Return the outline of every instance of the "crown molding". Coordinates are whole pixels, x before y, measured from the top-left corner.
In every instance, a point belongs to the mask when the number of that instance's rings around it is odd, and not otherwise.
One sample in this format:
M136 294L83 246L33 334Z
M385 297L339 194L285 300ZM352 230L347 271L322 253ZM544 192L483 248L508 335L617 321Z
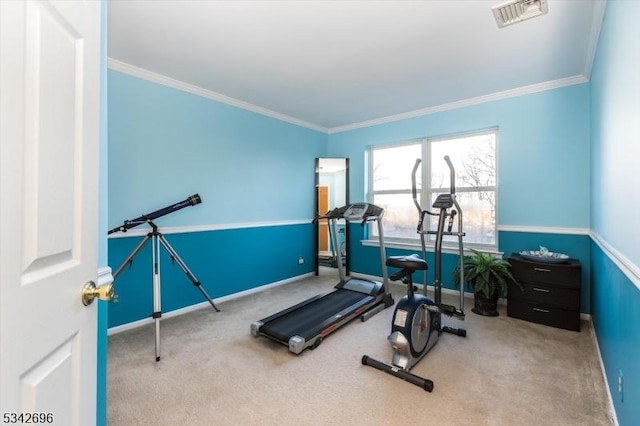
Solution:
M328 129L328 133L331 134L393 122L456 109L520 96L588 82L588 78L583 75L577 75L575 76L527 86L472 98L417 110L385 117L360 122Z
M117 60L112 58L108 58L108 68L126 74L159 84L209 99L232 106L279 120L285 122L327 134L329 129L318 125L283 114L209 90L138 67Z
M607 0L595 1L594 8L595 8L592 21L589 44L587 50L587 54L584 74L589 81L597 49L601 29L607 3Z
M123 73L162 85L229 105L296 125L327 134L332 134L404 120L417 117L495 101L588 82L588 76L580 75L522 87L426 108L337 127L328 128L283 114L243 101L153 72L112 58L108 58L108 68ZM590 70L597 45L597 34L590 44L593 51L587 65ZM594 18L594 25L598 34L600 25L596 25L598 19Z

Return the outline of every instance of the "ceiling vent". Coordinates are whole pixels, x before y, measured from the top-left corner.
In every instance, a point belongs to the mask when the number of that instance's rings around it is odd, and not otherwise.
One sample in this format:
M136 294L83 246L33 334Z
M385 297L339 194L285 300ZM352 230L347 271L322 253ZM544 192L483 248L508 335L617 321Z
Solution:
M548 13L548 0L513 0L493 7L492 8L493 13L499 28L500 28L529 19L538 16Z

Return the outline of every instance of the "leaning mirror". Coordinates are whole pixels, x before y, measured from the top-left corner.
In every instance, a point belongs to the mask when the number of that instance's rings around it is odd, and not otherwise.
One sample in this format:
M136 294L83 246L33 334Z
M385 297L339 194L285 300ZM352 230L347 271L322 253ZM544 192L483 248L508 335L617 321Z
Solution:
M316 158L315 171L315 206L314 210L316 215L322 215L335 208L347 205L349 201L348 176L349 172L349 158ZM342 256L345 273L349 274L349 249L348 245L349 235L348 228L343 220L337 222L337 241L333 241L327 219L322 219L315 222L314 250L316 254L315 263L315 272L318 276L321 267L337 268L337 256Z

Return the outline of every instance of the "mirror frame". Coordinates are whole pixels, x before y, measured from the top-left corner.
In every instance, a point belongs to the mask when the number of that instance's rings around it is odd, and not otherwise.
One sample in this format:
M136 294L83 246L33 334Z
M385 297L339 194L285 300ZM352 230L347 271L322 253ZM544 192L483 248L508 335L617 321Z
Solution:
M345 160L345 205L348 205L350 201L349 188L349 158L341 157L318 157L315 159L314 204L314 218L318 218L319 198L318 192L320 181L320 160L325 159L341 159ZM315 276L319 275L319 251L318 249L319 239L318 235L319 231L319 225L318 220L314 220L313 233L313 242L314 246L313 250L315 254L314 264ZM345 242L346 260L344 264L345 270L345 276L349 275L350 269L350 230L348 224L345 228Z

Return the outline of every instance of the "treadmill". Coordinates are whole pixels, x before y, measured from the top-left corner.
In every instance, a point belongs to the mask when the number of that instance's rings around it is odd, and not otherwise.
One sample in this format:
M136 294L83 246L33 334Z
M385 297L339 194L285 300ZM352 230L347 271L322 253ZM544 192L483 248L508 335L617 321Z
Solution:
M337 263L340 281L330 293L313 297L284 310L251 324L251 332L254 337L263 336L287 346L292 353L299 354L307 348L316 349L326 336L359 316L363 322L385 308L393 305L394 301L389 289L387 272L385 266L386 258L383 234L382 220L385 209L369 203L356 203L334 209L316 219L328 219L333 241L338 241L337 220L344 219L348 222L359 221L363 227L368 222L377 222L381 262L383 274L383 282L354 278L346 279L342 256L337 256Z

